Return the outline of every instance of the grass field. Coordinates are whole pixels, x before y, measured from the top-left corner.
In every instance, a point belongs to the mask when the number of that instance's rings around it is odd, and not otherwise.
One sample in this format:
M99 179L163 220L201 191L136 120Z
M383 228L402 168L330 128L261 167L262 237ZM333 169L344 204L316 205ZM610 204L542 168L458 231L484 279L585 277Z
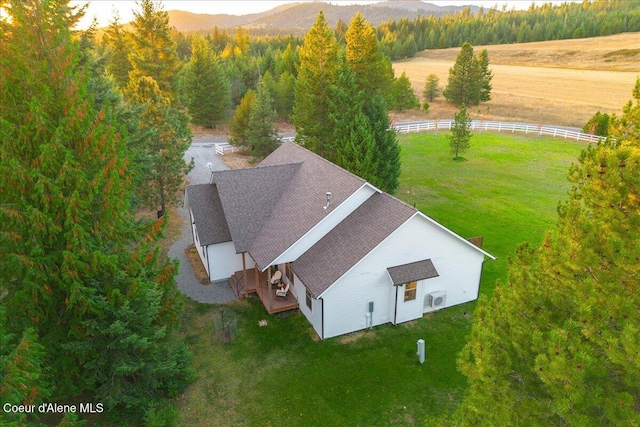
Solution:
M477 119L490 119L582 127L596 112L621 114L623 104L630 100L635 81L640 73L640 33L627 33L612 36L581 39L488 46L474 46L474 52L479 53L484 47L488 50L491 69L493 73L491 101L469 109L470 114ZM417 94L421 94L428 74L437 74L442 87L446 86L449 69L454 63L460 48L421 51L413 58L393 64L397 76L405 70ZM431 104L430 112L424 117L433 119L452 118L456 110L441 97Z
M183 425L256 425L328 426L423 425L427 415L452 412L465 390L465 378L456 371L456 358L469 332L475 302L450 308L398 326L384 325L371 330L319 342L306 320L299 312L269 317L258 300L249 298L226 306L237 315L238 332L235 343L221 344L214 339L214 315L223 307L187 302L182 337L192 350L198 378L178 401ZM464 237L485 236L485 249L499 257L497 261L486 261L480 293L490 294L496 279L505 276L507 256L523 240L539 242L543 232L554 225L557 202L564 198L570 186L565 178L569 167L585 145L559 140L486 133L474 135L464 161L452 161L445 134L426 133L402 136L402 176L398 196ZM415 353L418 338L426 339L427 363L419 366ZM259 326L259 320L267 320L267 326Z

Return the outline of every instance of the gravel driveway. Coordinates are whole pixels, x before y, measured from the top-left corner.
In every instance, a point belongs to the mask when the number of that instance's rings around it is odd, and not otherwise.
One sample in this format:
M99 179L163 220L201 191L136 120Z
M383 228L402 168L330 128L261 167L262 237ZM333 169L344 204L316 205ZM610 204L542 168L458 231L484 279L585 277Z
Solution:
M179 260L180 264L176 280L179 290L187 296L200 303L225 303L237 300L227 280L215 282L209 285L203 285L196 279L185 253L186 248L193 243L188 211L182 207L178 208L179 213L184 219L180 238L173 244L168 253L170 258ZM210 179L210 171L206 166L209 161L215 170L224 170L228 168L215 153L214 141L209 139L194 139L192 144L185 154L185 161L194 160L194 167L188 175L189 180L191 184L208 183Z

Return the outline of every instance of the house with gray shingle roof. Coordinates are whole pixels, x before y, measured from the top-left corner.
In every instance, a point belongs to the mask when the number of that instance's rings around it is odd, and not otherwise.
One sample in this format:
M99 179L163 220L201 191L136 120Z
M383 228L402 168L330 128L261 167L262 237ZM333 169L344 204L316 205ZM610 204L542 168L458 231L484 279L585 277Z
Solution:
M184 205L189 209L194 243L211 281L227 279L239 298L255 291L270 313L299 308L322 339L327 338L390 322L396 324L419 318L425 313L474 300L478 295L482 266L485 259L494 257L407 204L381 191L364 180L293 143L285 143L254 168L213 172L211 183L187 186Z

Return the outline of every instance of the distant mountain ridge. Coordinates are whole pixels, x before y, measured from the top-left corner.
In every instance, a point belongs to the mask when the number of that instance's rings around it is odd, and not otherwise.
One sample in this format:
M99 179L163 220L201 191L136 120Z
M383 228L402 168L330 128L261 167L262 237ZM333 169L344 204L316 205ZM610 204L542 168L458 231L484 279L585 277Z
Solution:
M398 1L386 1L365 5L336 5L317 1L287 4L279 6L266 12L244 15L219 14L215 15L194 13L177 10L168 11L170 24L180 32L205 31L211 30L215 27L221 29L241 26L248 29L258 29L270 33L303 33L315 22L318 12L322 9L330 26L334 27L341 20L348 23L358 10L372 25L376 26L389 19L396 20L403 18L414 19L419 16L434 15L441 15L458 12L467 7L474 13L479 9L477 6L439 6L418 0L400 0Z

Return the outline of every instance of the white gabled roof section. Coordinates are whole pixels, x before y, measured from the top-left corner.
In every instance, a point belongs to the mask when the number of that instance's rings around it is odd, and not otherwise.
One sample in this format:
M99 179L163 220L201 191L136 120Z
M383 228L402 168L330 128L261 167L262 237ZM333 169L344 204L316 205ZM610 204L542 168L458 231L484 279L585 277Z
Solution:
M405 221L386 237L350 268L345 272L327 288L318 295L317 298L321 298L336 284L362 263L368 255L374 252L386 242L394 237L399 231L399 230L416 217L420 217L426 220L434 226L452 236L463 243L488 257L493 260L497 259L496 257L478 247L441 224L419 211L418 211Z
M330 290L337 283L344 277L348 275L351 271L355 269L361 264L368 254L374 252L377 248L381 246L387 241L393 237L401 228L413 218L415 217L415 213L398 227L390 234L373 248L363 257L350 268L346 271L330 286L321 293L317 298L322 298L324 294Z
M493 260L497 259L496 257L487 252L470 242L469 240L465 239L446 227L431 218L419 211L415 214L422 217L437 227L444 231L453 236L467 245L478 251L482 253Z

